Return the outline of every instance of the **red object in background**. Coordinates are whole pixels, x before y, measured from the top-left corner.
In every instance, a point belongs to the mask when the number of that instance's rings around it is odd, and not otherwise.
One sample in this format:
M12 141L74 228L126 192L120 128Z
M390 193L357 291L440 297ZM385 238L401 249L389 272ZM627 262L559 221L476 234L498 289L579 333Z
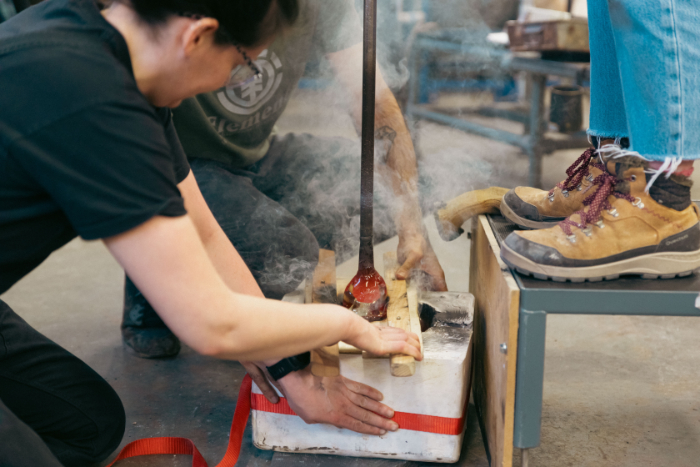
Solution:
M377 321L386 319L387 315L388 297L386 283L379 273L372 267L368 267L360 270L347 286L344 293L343 300L343 305L369 321Z

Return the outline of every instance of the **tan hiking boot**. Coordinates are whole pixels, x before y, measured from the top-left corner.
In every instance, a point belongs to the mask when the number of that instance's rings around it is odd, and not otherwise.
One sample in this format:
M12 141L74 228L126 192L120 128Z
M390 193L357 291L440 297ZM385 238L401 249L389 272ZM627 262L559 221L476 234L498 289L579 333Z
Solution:
M517 187L509 191L503 198L500 209L502 214L512 222L523 228L530 229L540 229L552 227L556 225L578 210L583 209L585 199L595 194L599 186L596 182L600 174L606 170L595 153L595 149L589 148L567 170L567 179L559 183L552 189L548 191L530 187Z
M625 274L634 274L649 278L668 278L689 275L700 268L700 207L690 202L689 184L687 190L687 202L670 199L678 209L661 204L645 191L647 180L645 172L646 162L636 156L608 161L608 170L617 173L617 177L606 172L601 175L602 183L594 197L586 201L586 207L554 227L542 230L512 232L502 245L501 256L506 263L520 272L541 279L578 282L617 278Z

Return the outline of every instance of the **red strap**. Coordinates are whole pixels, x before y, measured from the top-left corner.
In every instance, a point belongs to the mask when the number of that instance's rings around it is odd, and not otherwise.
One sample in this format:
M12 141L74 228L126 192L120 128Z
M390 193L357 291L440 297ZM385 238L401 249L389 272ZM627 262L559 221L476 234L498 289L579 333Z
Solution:
M393 419L399 425L400 429L448 435L458 435L462 433L464 425L465 416L464 412L461 418L451 418L399 412L395 412ZM253 410L285 415L296 415L285 398L281 397L279 403L275 404L271 403L261 394L253 393L251 402ZM465 402L465 412L467 405Z
M186 438L174 437L159 437L157 438L146 438L134 441L125 446L114 461L106 467L111 467L117 462L127 458L144 455L163 454L185 454L192 455L192 467L208 467L208 465L191 440ZM227 451L223 458L216 467L233 467L237 462L240 452L243 435L251 409L251 394L252 380L247 373L242 382L232 423Z

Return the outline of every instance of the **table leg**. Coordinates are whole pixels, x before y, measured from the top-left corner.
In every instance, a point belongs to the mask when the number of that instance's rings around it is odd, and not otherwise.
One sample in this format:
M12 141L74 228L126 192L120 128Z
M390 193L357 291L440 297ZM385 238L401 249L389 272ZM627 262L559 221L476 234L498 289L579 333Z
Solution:
M529 311L521 309L519 315L518 343L515 397L514 432L513 442L515 447L522 448L530 448L537 447L540 443L540 437L543 385L546 325L546 311Z
M541 166L543 153L542 148L542 140L544 136L545 121L544 97L546 82L546 75L537 74L533 74L531 78L530 112L529 115L529 146L528 153L530 166L528 182L529 186L540 188L542 171Z
M409 120L413 120L413 112L414 108L418 103L418 97L420 85L419 73L420 69L421 55L414 44L413 50L410 51L408 67L411 72L411 78L409 82L408 94L406 108L406 113Z
M522 97L522 101L526 107L528 102L531 102L532 84L532 74L528 72L522 72L524 77L525 85L524 96ZM529 113L528 116L525 120L523 127L523 136L528 136L530 133L531 122Z
M521 449L521 467L528 467L529 465L529 453L530 449Z

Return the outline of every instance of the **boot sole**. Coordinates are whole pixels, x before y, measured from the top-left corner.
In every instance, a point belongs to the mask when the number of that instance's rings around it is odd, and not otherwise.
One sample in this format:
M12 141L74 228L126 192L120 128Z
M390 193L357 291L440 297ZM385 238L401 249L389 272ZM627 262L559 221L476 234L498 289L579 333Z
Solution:
M561 267L538 264L512 250L507 245L503 244L501 250L501 258L512 268L524 275L532 276L537 279L546 280L550 279L556 282L593 282L616 279L623 275L638 275L646 279L668 279L688 276L694 273L700 273L700 250L689 252L666 252L649 254L601 265L582 267Z
M181 349L181 345L179 339L166 328L161 328L156 330L150 329L134 329L128 328L122 328L122 342L127 351L141 358L148 359L164 359L176 357L179 353Z
M125 348L127 352L133 355L143 359L173 359L178 356L180 352L180 348L177 349L177 351L167 352L161 352L157 354L151 353L140 352L135 349L125 342L122 342L123 347Z
M500 210L502 215L515 224L524 229L536 230L540 229L544 229L556 226L561 221L545 222L534 221L523 218L518 215L510 208L505 200L502 200L500 206Z

